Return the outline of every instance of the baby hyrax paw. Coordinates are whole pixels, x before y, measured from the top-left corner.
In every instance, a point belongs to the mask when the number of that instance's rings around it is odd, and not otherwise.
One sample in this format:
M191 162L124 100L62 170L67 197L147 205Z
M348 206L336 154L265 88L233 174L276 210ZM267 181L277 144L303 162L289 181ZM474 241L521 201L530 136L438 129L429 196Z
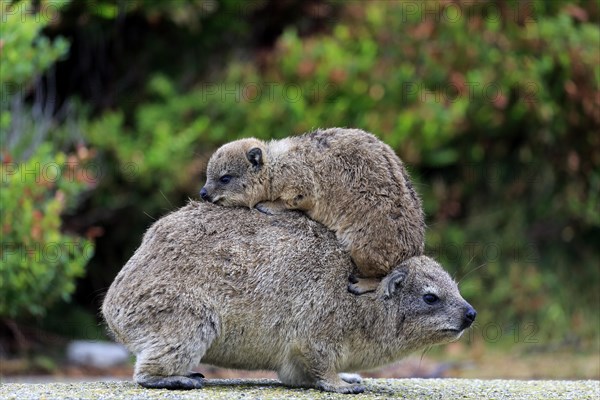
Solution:
M266 202L262 202L255 205L255 208L259 211L268 215L276 215L281 214L287 210L285 206L280 202L274 202L264 201Z
M348 291L356 295L361 295L367 293L376 291L376 290L380 283L380 279L375 279L359 278L353 275L349 277Z

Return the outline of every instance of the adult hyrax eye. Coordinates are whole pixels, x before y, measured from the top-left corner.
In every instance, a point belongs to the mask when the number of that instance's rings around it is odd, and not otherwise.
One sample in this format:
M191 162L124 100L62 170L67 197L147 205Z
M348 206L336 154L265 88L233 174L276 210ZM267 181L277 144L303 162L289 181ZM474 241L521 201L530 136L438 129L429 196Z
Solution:
M428 293L423 296L423 300L426 301L424 302L430 305L433 305L439 302L439 297L434 294Z
M230 182L232 178L230 175L224 175L219 178L219 182L223 184L226 184Z

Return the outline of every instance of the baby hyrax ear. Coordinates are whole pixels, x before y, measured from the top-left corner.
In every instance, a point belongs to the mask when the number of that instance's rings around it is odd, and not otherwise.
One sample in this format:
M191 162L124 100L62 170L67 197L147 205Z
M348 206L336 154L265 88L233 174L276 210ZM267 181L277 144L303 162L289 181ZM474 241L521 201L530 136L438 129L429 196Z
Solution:
M255 170L259 170L263 164L262 151L260 148L256 147L251 149L246 153L246 156L249 162L254 166Z
M405 283L408 276L408 269L404 267L397 269L392 271L388 276L383 279L382 284L384 288L384 298L388 299L395 295L401 291L402 287Z

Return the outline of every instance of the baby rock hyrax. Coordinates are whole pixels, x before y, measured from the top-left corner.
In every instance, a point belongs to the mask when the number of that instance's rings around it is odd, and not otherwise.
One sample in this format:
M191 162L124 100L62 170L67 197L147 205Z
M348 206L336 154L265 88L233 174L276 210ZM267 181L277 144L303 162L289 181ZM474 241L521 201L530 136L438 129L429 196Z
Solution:
M314 220L323 224L335 232L338 238L349 251L362 278L382 278L401 262L411 257L423 254L425 229L424 218L420 200L401 161L391 148L371 134L358 129L331 128L281 140L266 142L251 138L231 142L218 149L210 159L207 168L207 181L200 194L203 199L222 205L255 207L267 213L273 213L282 208L302 210ZM354 293L359 294L376 289L378 281L370 279L349 287Z
M337 373L369 369L396 361L408 353L434 344L456 340L475 319L475 310L462 298L454 281L435 261L424 256L414 257L401 264L381 281L375 292L356 296L347 291L345 279L354 267L349 256L331 231L296 211L270 216L243 208L227 208L205 203L193 203L157 221L146 233L141 245L120 272L107 292L102 310L105 319L114 336L137 356L134 378L141 386L152 388L189 389L203 387L202 374L189 372L200 362L236 369L276 370L282 383L290 386L315 388L342 393L357 393L365 390L357 379L347 383Z

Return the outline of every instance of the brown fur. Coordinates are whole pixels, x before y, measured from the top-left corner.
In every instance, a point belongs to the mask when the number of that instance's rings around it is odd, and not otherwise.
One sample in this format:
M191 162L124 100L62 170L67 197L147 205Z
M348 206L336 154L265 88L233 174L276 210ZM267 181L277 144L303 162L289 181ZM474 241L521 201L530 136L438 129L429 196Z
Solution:
M255 207L270 212L277 208L296 209L304 211L312 218L336 232L337 237L349 251L362 277L375 278L384 276L402 261L423 253L425 224L420 199L413 188L403 164L391 148L369 133L356 129L332 128L268 143L253 139L243 139L224 145L211 157L207 169L207 181L203 190L204 198L222 205ZM225 185L218 180L225 175L231 176L231 181ZM261 156L256 158L257 148ZM255 157L248 156L253 150Z
M351 260L331 231L299 213L289 212L273 216L242 208L227 208L207 203L193 203L157 221L145 234L142 244L117 276L107 293L102 310L105 320L117 339L137 355L134 379L145 387L188 389L202 387L202 378L188 373L200 362L230 368L275 370L284 384L344 393L358 393L365 388L354 381L347 383L340 379L337 372L369 369L395 361L410 352L438 343L456 340L475 318L466 318L466 313L475 311L460 295L456 284L436 262L424 256L410 258L382 280L375 292L361 296L354 296L346 290L345 278L354 270ZM434 292L440 299L435 305L426 304L422 295Z

